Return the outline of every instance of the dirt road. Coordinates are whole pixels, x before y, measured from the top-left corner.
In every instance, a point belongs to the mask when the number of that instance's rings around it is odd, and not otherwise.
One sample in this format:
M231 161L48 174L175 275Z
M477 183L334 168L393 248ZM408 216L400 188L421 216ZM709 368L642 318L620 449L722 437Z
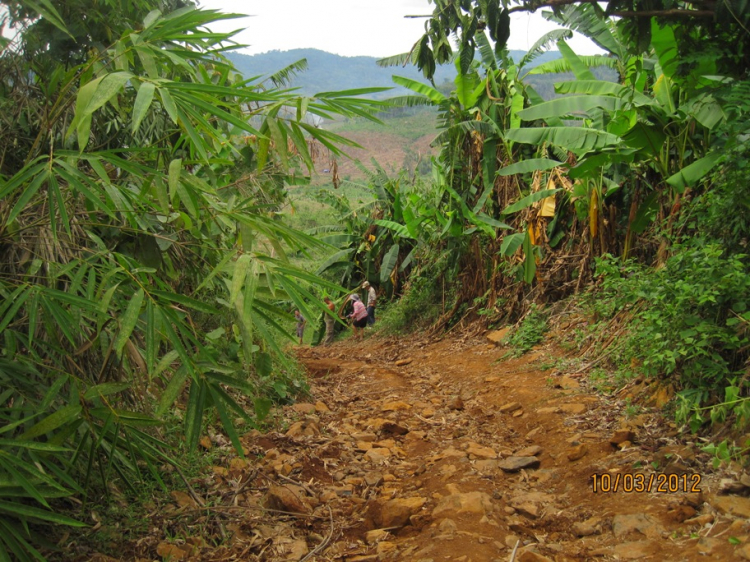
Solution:
M327 557L354 560L474 561L509 560L516 548L516 560L728 560L749 555L747 518L750 500L735 496L712 497L712 490L718 489L717 478L701 473L702 459L677 441L677 430L657 414L626 407L626 400L606 399L581 388L582 380L538 365L550 365L557 352L544 348L517 359L501 359L508 351L483 340L419 342L409 339L372 343L357 349L348 344L300 351L299 356L311 374L319 412L300 405L303 423L318 424L321 433L311 439L325 441L304 453L325 472L302 469L299 481L317 480L328 506L349 518L339 537L326 551ZM630 389L635 394L646 395L649 391ZM292 425L292 435L301 429Z
M142 551L192 560L309 560L438 562L632 560L681 561L750 559L750 499L736 495L718 495L719 474L706 474L709 456L681 443L676 428L654 411L628 406L625 397L648 398L654 389L634 384L615 397L605 398L582 387L584 379L546 368L559 353L543 347L519 359L502 359L507 350L487 343L486 339L421 341L411 338L338 343L328 348L301 348L297 354L310 373L311 401L286 407L286 426L274 433L249 432L243 439L248 461L226 454L205 483L219 519L197 518L190 525L204 538L143 543ZM175 494L175 513L164 512L165 522L196 510L193 499ZM210 522L221 521L220 547L206 542Z

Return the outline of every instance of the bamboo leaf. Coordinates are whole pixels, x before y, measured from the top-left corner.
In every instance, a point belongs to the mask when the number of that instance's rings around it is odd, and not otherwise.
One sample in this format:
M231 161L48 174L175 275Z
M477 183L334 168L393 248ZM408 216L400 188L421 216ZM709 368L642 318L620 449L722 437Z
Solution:
M49 173L45 171L45 173L40 173L27 187L23 192L10 212L6 220L6 224L13 222L26 206L38 191L43 183L49 178Z
M38 159L31 162L30 164L19 171L11 178L3 184L0 190L0 199L3 199L38 174L45 171L48 166L48 162L41 162L41 164Z
M165 370L173 364L180 356L176 350L171 350L162 357L154 369L152 376L157 377ZM158 310L155 310L155 316L160 316L157 314Z
M89 411L91 415L100 419L107 420L113 415L119 424L128 427L149 427L162 425L162 422L147 415L135 412L119 409L114 409L110 407L102 407L98 408L93 408Z
M145 358L146 368L149 373L153 373L155 365L157 351L160 342L157 336L155 306L152 300L149 299L146 304L146 329L145 333L146 345L146 349Z
M0 446L9 449L16 447L34 451L49 452L68 452L72 450L70 448L58 446L47 443L35 441L22 441L19 439L0 439ZM1 432L1 433L5 430L5 426Z
M164 108L171 119L175 124L178 123L179 115L176 105L169 91L165 88L160 88L159 93Z
M114 98L128 81L133 78L133 73L120 71L108 74L98 83L97 87L83 111L83 117L90 115L95 111L103 106Z
M102 396L106 396L118 393L128 389L131 387L131 383L104 383L102 384L96 385L90 388L85 392L84 397L87 401Z
M229 375L216 372L206 372L206 378L242 391L249 395L255 393L257 389L248 382ZM265 372L258 368L257 358L255 364L258 375L262 377L270 376L270 372ZM267 354L261 353L257 353L256 356L267 356Z
M84 84L82 84L78 91L76 98L75 112L66 136L69 136L73 131L78 129L86 110L92 99L99 85L105 77L101 76Z
M162 13L160 10L156 9L149 12L143 21L143 26L145 30L151 27L158 21L161 19Z
M294 62L280 70L270 75L268 78L276 87L288 87L293 79L299 72L303 72L308 69L308 64L307 59L303 58Z
M249 254L242 254L234 264L234 269L232 277L229 300L232 304L236 301L244 283L248 271L251 264L252 259Z
M53 206L52 201L56 202L56 207L60 214L60 218L67 234L72 236L66 203L63 196L56 178L54 174L49 174L48 179L49 179L48 186L50 211L53 234L57 237L57 232L55 226L56 220L54 216L52 216L53 210ZM71 290L72 293L77 291Z
M169 165L168 177L169 191L169 200L174 203L176 199L179 185L180 183L180 177L182 169L182 159L173 159Z
M187 378L187 369L181 368L175 372L161 395L155 414L159 418L163 417L172 406L182 390Z
M46 500L39 492L33 484L21 473L13 467L11 461L10 463L6 457L6 462L4 463L4 467L12 477L13 481L22 487L30 497L34 499L47 508L50 507Z
M388 87L366 87L364 88L360 88L345 90L325 92L320 92L315 94L314 97L318 99L337 98L343 98L357 96L363 96L377 93L381 93L392 89ZM381 102L377 102L373 100L368 100L368 103L375 106L382 105Z
M51 432L60 427L76 419L82 413L82 407L79 405L69 405L57 410L33 426L17 438L20 440L26 440L33 439Z
M124 313L120 319L120 330L114 342L114 349L119 357L125 345L132 333L137 323L141 307L144 297L144 293L143 289L138 289L131 299Z
M35 10L38 14L51 23L71 39L76 40L67 28L61 16L50 0L39 0L39 2L32 0L24 0L24 5L30 7Z
M20 286L14 293L14 298L13 298L7 302L9 309L3 318L2 322L0 322L0 333L2 333L9 324L15 319L18 312L32 293L31 289L23 286Z
M185 431L188 447L190 451L196 450L202 429L202 423L206 402L206 383L201 379L197 380L193 380L190 386L190 390L187 407L185 414Z
M53 511L44 510L18 503L12 503L4 501L0 501L0 512L38 520L51 522L57 524L78 527L85 527L86 524L66 516L61 515Z
M183 295L166 291L152 290L151 295L169 301L184 305L185 306L209 314L218 314L219 312L216 308L208 304L193 298Z
M196 289L196 292L199 291L208 285L208 284L229 262L233 258L235 254L231 252L226 252L226 254L219 263L203 280L200 284Z
M150 82L143 82L140 87L133 106L132 123L132 132L134 135L138 132L139 128L149 109L153 100L155 91L155 85Z
M213 403L217 411L222 422L223 427L235 448L235 450L240 458L244 458L243 448L235 427L227 411L222 395L217 386L215 389L214 385L208 384L207 385L213 399Z

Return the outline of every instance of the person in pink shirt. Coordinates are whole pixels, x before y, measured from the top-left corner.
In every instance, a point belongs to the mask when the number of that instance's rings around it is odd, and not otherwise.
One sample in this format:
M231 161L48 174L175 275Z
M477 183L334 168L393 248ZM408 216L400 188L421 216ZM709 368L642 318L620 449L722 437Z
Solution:
M352 294L349 298L352 303L353 308L352 313L348 315L353 321L353 326L354 336L356 340L361 340L364 336L364 329L367 325L368 313L358 294Z

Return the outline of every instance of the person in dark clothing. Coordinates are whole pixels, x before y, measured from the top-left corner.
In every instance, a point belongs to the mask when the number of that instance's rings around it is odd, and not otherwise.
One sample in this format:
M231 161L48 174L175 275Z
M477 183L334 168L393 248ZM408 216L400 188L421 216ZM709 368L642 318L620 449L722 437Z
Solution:
M298 338L299 345L302 345L303 341L304 331L306 323L306 319L302 315L299 310L295 310L296 329L296 333Z

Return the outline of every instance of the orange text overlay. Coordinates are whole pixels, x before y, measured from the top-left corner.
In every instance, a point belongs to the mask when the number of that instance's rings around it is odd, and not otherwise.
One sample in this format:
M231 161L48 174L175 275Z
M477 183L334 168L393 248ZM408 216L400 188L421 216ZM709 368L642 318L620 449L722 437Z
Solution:
M682 492L686 493L701 492L700 484L703 477L699 474L654 474L632 473L617 473L613 474L605 473L599 474L595 473L591 475L593 491L595 493L675 493Z

